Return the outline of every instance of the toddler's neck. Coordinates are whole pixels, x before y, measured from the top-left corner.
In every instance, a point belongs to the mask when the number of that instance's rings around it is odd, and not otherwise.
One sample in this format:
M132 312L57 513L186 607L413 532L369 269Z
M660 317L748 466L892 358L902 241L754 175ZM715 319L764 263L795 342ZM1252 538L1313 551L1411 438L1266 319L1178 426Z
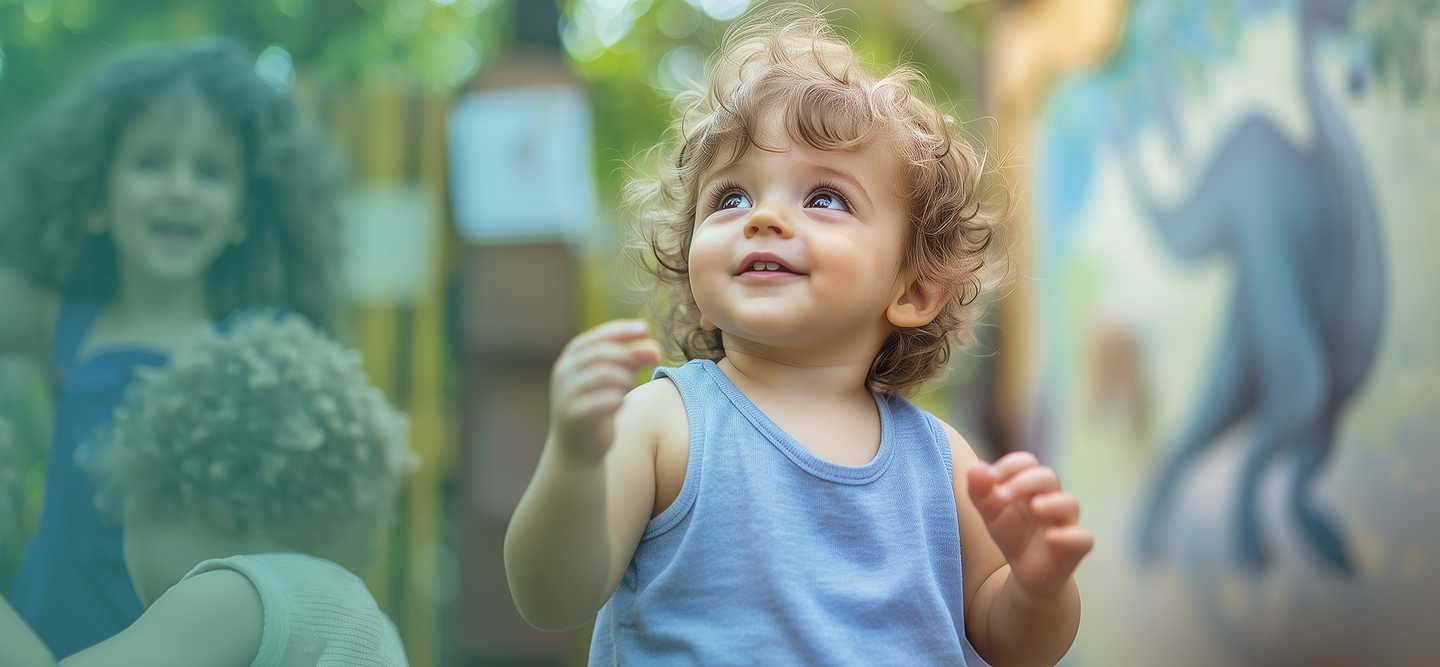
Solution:
M809 352L795 352L750 344L727 336L725 340L726 355L717 366L743 391L795 395L806 395L820 401L852 401L862 397L868 400L870 392L866 386L871 360L852 354L828 354Z

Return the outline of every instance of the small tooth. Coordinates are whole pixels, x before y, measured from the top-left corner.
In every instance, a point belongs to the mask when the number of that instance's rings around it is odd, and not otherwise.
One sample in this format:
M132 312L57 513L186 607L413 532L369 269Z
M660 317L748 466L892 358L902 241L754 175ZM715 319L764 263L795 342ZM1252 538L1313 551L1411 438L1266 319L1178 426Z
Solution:
M770 262L766 264L766 269L770 271L775 271L779 270L780 266L778 263Z
M759 271L765 270L765 262L755 262L753 266L752 265L752 270Z

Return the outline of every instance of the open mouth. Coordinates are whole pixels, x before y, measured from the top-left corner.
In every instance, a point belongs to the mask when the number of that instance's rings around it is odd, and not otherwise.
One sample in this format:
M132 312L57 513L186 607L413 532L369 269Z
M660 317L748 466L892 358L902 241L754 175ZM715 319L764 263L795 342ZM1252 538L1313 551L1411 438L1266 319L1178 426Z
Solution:
M751 253L741 261L736 271L735 275L749 278L772 279L801 276L805 275L802 271L798 270L778 256L771 253Z
M192 242L200 237L202 233L201 225L179 222L166 221L164 222L155 222L150 225L151 233L162 240L171 242L182 243Z

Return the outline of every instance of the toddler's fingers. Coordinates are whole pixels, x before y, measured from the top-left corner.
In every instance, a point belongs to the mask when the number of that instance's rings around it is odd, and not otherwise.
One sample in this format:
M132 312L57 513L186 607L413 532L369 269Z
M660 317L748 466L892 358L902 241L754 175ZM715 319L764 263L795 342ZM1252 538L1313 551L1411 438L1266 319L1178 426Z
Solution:
M661 359L661 348L657 341L648 338L634 342L629 345L630 363L632 369L636 370L657 365Z
M1067 574L1071 573L1079 563L1093 548L1094 538L1090 531L1078 526L1067 526L1065 527L1053 527L1046 530L1045 539L1055 557L1057 566Z
M1022 451L1008 454L1002 457L991 466L993 476L997 483L1002 483L1017 474L1029 468L1039 465L1038 460L1032 453Z
M982 498L990 494L996 483L990 465L980 462L969 467L966 472L967 490L972 499Z
M627 393L634 385L634 378L632 373L623 367L612 365L596 365L579 371L571 378L569 395L573 396L589 394L597 391L617 389Z
M570 342L569 347L576 350L600 341L628 341L644 337L648 332L648 326L644 320L636 319L623 319L605 322L593 328L578 335Z
M585 348L575 350L568 372L580 372L586 369L604 365L612 367L623 368L631 372L658 362L658 344L648 339L627 343L620 343L605 341L597 342Z
M969 468L966 472L967 492L976 508L987 523L992 521L1002 513L1008 504L994 493L996 486L990 466L983 463L978 463Z
M1075 524L1079 517L1080 510L1078 501L1071 495L1061 492L1055 492L1035 496L1030 503L1030 507L1032 515L1044 521L1048 521L1057 526L1067 526Z
M623 390L611 389L602 389L585 395L575 400L571 408L575 416L582 419L600 416L604 414L617 412L621 405L627 392Z
M1047 467L1037 466L1022 471L1000 486L995 493L1006 500L1017 499L1028 500L1031 496L1060 490L1059 483L1053 470Z

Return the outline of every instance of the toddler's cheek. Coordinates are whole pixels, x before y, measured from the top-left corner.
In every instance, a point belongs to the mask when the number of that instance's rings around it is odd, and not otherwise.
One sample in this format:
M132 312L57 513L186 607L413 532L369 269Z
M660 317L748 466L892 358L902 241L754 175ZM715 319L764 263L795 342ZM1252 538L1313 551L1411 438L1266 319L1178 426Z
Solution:
M689 280L692 293L703 312L718 305L717 300L730 276L724 262L713 252L708 252L702 249L697 249L690 254L689 269Z

